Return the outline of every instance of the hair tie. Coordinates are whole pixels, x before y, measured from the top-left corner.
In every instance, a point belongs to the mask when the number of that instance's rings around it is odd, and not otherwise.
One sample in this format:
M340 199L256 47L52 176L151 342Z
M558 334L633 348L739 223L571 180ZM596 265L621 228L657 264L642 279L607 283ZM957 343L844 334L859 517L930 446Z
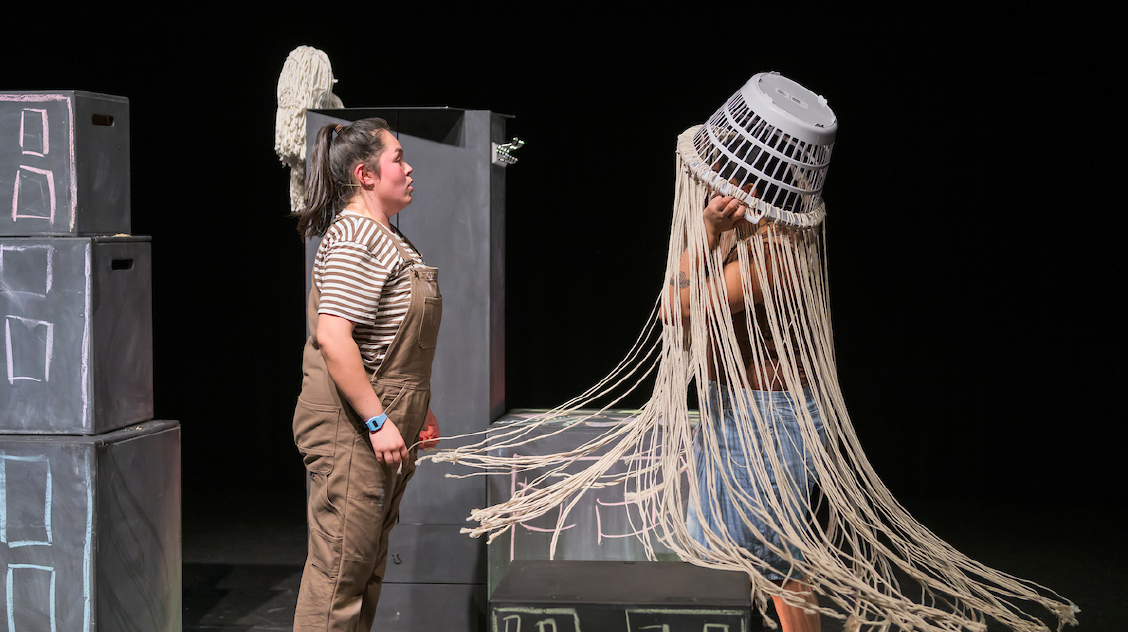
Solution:
M344 127L344 125L342 124L338 124L335 129L335 134L340 134L340 133Z

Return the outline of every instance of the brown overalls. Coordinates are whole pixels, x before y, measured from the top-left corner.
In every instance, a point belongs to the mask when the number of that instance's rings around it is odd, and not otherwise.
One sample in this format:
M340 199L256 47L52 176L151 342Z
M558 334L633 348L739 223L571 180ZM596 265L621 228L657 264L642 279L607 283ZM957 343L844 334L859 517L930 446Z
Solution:
M303 361L303 386L293 420L294 439L310 474L308 506L309 549L300 587L294 625L295 632L367 632L371 629L385 571L389 532L397 521L399 504L406 485L414 473L417 448L410 449L410 457L398 468L377 462L367 428L332 382L316 341L319 293L315 283L309 297L308 315L311 335L305 346ZM414 264L411 270L411 299L406 315L381 364L369 378L385 412L409 447L416 442L424 422L430 399L430 378L442 309L436 268ZM393 242L405 262L413 260L394 237Z

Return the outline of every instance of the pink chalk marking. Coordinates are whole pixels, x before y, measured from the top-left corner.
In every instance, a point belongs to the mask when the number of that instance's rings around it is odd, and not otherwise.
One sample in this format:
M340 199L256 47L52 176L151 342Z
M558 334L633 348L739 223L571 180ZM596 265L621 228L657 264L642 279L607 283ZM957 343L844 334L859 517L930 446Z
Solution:
M515 550L516 528L510 528L510 561L515 560ZM511 470L511 478L510 499L516 494L518 484L515 469ZM546 532L551 532L555 529L545 529L527 526L522 520L519 525L529 531ZM529 488L526 481L520 484L522 490ZM564 526L561 530L569 529L577 525L572 525Z
M0 102L37 103L56 101L62 101L66 103L67 109L68 135L68 142L70 173L69 186L68 190L70 211L69 230L74 230L76 218L77 186L77 178L75 166L74 111L72 100L67 95L57 94L0 94Z
M39 169L22 164L16 173L12 205L12 218L14 222L21 218L46 219L53 224L56 208L56 200L53 173L49 170ZM21 170L24 170L45 176L48 185L49 209L49 214L46 218L40 215L22 215L18 213L18 204L20 188L22 177Z
M49 153L49 127L47 113L47 109L25 108L21 111L20 130L20 146L24 155L30 155L42 157ZM26 112L34 112L40 114L42 127L41 140L41 153L25 148L23 144L24 140Z

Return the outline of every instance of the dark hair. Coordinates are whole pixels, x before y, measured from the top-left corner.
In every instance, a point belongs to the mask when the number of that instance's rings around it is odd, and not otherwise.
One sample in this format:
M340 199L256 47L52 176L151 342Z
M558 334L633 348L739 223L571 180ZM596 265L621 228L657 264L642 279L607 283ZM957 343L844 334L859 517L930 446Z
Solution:
M305 197L305 210L300 213L297 229L303 239L323 235L339 212L345 207L353 196L355 184L352 172L357 164L364 163L379 174L378 158L385 147L379 131L392 131L384 119L374 117L358 120L347 126L330 123L319 128L309 155Z

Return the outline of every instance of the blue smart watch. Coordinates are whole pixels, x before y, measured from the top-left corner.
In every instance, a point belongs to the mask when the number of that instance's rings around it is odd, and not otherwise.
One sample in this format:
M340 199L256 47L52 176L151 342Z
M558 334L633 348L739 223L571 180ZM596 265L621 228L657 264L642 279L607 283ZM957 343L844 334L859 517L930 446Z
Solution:
M380 415L374 416L368 419L365 423L370 432L377 432L387 420L387 416L386 413L381 413Z

